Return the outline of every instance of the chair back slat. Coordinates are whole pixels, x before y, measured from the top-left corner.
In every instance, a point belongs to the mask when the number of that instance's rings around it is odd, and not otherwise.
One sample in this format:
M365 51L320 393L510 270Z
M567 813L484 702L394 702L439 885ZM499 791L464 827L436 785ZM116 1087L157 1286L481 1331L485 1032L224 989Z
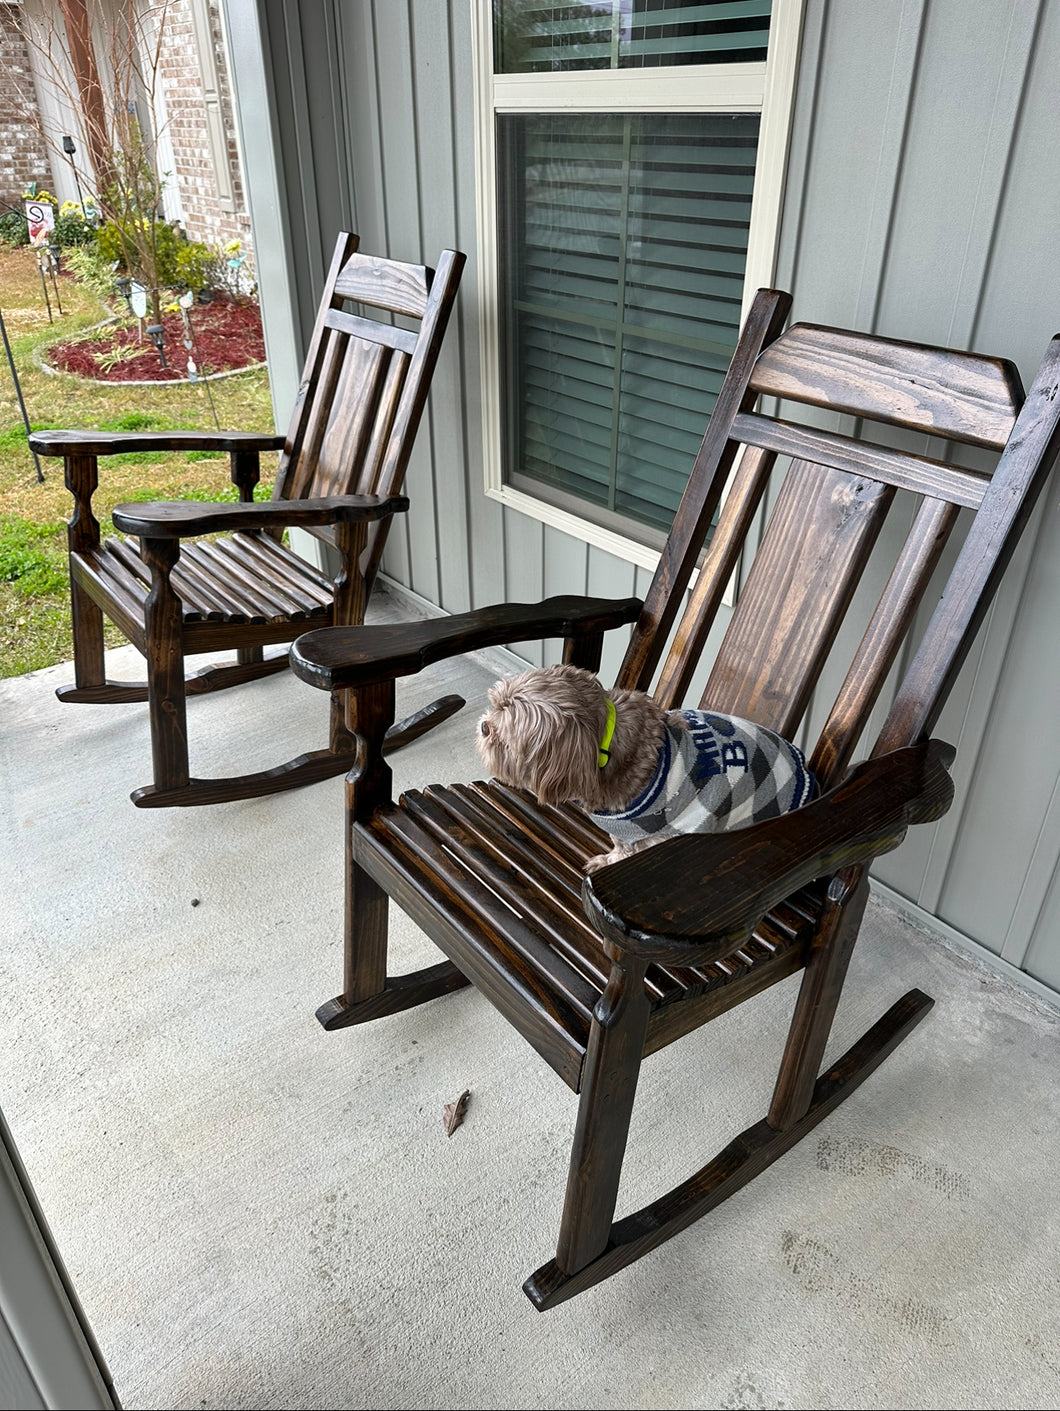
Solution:
M700 707L740 715L790 737L799 724L895 493L877 482L803 462L792 463L703 692Z
M307 398L300 416L299 436L297 441L288 440L286 464L282 464L283 492L278 494L275 488L272 499L305 499L327 426L327 421L342 371L346 340L345 336L333 333L325 328L317 353L317 368L313 397Z
M754 391L917 430L974 445L1000 450L1006 444L1024 395L1018 370L1008 361L806 324L795 324L760 356L750 383Z
M925 496L813 751L810 766L823 790L839 780L850 761L865 724L909 630L958 515L958 504Z
M297 483L301 488L300 498L315 498L348 492L349 468L354 465L363 468L364 453L372 432L380 394L391 352L379 344L349 337L345 341L335 393L326 411L326 423L313 463L301 467ZM358 491L361 487L362 473L358 473Z
M778 336L791 307L791 296L779 290L759 290L754 300L695 461L658 566L620 669L617 684L625 688L648 689L720 502L739 447L731 438L731 422L738 412L750 409L756 397L748 387L758 353Z
M658 680L652 694L663 709L671 709L683 702L719 607L739 560L745 538L759 506L776 459L775 452L749 446L742 457L709 544L698 579L672 641Z
M990 490L965 539L947 585L894 700L873 753L880 753L930 734L985 615L1060 449L1060 334L1052 339L992 478Z

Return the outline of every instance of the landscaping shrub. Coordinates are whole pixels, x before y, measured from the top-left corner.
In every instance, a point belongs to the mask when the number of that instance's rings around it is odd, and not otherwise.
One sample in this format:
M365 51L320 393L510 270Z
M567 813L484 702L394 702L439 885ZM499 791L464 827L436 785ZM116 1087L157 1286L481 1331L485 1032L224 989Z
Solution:
M9 209L0 214L0 243L12 247L28 244L29 237L27 220L23 212L16 209Z
M77 202L68 201L63 203L57 215L53 235L54 242L64 248L76 247L89 245L94 241L96 232L95 223L87 217L81 206Z
M205 243L189 241L180 227L163 221L155 221L154 237L157 266L157 284L159 288L191 288L198 291L208 283L215 255ZM96 243L101 262L133 278L146 279L143 271L126 268L126 250L134 250L142 240L142 232L148 228L147 220L141 219L136 241L113 220L105 222L96 233Z

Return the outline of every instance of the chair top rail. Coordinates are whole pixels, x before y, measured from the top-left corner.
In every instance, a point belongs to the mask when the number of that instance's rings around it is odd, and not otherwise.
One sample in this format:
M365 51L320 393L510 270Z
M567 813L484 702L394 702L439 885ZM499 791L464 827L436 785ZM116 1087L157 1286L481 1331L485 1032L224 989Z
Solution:
M426 309L434 272L425 266L403 263L383 258L355 253L344 264L335 282L334 293L346 299L418 318L422 317Z
M979 472L959 469L944 462L859 441L838 434L753 414L738 414L733 423L733 436L742 442L857 475L868 476L880 482L971 508L979 508L990 478Z
M1016 365L1006 360L807 324L795 324L765 349L756 362L749 386L757 393L794 400L1000 451L1005 446L1025 394Z

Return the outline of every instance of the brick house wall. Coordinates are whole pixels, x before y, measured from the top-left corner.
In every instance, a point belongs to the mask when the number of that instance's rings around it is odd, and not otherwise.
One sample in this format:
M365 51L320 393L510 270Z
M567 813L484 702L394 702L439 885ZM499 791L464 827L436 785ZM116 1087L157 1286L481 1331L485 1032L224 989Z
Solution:
M251 247L251 231L239 161L229 79L218 0L196 0L205 13L212 53L199 58L192 6L195 0L175 0L168 12L161 70L168 138L172 146L176 181L184 214L184 225L190 238L217 245L238 238L248 252ZM207 103L213 100L223 132L219 146L227 162L230 193L226 200L221 191L207 116ZM202 69L212 63L216 91L208 94Z
M17 24L18 7L0 0L0 206L21 205L22 194L30 183L36 182L40 188L50 189L52 184L51 164L46 144L35 122L26 115L26 95L36 104L28 49Z

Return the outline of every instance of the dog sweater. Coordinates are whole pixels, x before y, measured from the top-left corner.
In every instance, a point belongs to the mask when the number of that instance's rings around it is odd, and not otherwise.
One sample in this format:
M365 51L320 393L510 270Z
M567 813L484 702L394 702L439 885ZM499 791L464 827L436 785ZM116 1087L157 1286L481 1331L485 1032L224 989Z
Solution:
M816 783L799 749L768 729L739 718L700 711L670 711L654 776L641 794L622 810L590 814L593 820L619 843L633 843L648 837L739 829L785 813L806 804L816 794Z

